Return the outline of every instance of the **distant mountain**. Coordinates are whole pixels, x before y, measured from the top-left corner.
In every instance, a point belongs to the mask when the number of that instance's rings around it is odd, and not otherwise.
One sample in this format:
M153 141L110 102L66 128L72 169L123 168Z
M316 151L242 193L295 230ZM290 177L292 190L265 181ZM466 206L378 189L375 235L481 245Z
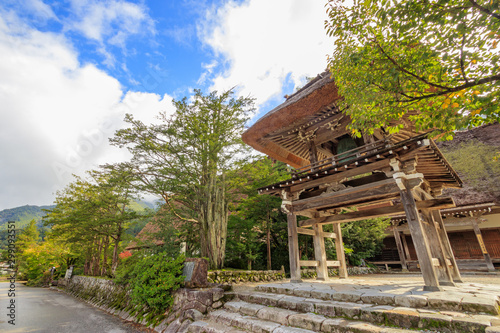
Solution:
M42 209L51 209L55 207L54 205L48 206L44 206L27 205L9 209L5 209L0 212L0 230L6 229L6 225L8 221L16 221L16 229L21 229L28 225L30 221L34 219L39 226L42 219L46 214Z
M7 227L7 221L16 221L16 229L23 229L30 221L34 219L37 223L38 226L41 226L41 222L42 218L47 214L43 209L51 209L55 207L55 205L46 206L26 205L25 206L15 207L17 208L5 209L0 212L0 230L5 230ZM138 200L140 201L135 201L130 204L129 208L135 211L140 212L146 209L151 209L155 210L155 204L147 201Z

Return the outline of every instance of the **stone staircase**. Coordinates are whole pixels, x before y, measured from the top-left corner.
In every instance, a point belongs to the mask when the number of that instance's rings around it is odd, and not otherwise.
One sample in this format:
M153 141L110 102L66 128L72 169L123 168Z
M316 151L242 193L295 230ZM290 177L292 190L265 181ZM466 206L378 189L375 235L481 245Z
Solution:
M204 332L216 333L223 332L256 332L283 333L332 332L381 333L414 332L419 329L428 332L477 332L500 333L499 298L500 290L483 289L465 285L440 292L425 292L409 287L397 289L393 286L378 288L341 289L326 283L312 283L284 284L267 284L258 286L253 290L235 291L233 300L225 304L224 308L210 313L202 320L196 321L189 326L188 331L193 333Z

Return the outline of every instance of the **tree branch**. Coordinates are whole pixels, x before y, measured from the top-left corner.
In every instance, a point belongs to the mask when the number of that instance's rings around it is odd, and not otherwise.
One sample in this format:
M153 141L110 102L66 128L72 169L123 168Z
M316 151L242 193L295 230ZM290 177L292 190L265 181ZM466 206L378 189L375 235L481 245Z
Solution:
M500 20L500 15L496 14L492 12L486 8L480 5L475 1L473 0L469 0L473 7L478 9L480 11L487 14L488 15L495 17L495 18Z

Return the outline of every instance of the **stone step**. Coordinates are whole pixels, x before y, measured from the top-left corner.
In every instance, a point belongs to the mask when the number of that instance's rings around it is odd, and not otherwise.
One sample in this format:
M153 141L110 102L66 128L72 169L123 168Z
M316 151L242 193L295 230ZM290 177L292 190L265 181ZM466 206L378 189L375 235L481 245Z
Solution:
M469 313L483 313L493 315L500 315L499 298L500 290L491 291L485 288L484 292L478 292L476 290L469 292L464 288L465 291L459 291L455 288L442 292L427 292L416 290L413 288L391 288L389 285L386 290L375 291L374 289L336 290L328 284L318 284L301 286L300 284L264 284L256 287L254 290L267 293L317 299L322 300L377 305L387 305L397 307L406 307L418 309L426 309L450 311L463 311Z
M312 298L257 292L240 292L236 294L238 300L226 303L225 308L246 315L258 316L286 325L290 325L287 321L296 314L313 313L319 316L318 321L322 318L340 318L347 320L362 321L377 325L394 326L402 328L436 330L447 332L484 332L486 328L500 326L500 316L468 314L452 311L443 311L427 309L420 309L405 307L348 302L329 301Z
M235 333L248 333L245 331L236 329L236 328L213 322L209 320L199 320L201 321L196 321L191 324L188 328L188 333L224 333L228 332Z
M245 329L254 332L271 332L275 333L293 329L291 332L344 332L377 333L392 333L415 332L410 330L380 326L370 323L357 320L348 320L341 318L331 318L313 313L303 313L279 308L271 307L239 301L232 301L225 304L226 310L219 310L211 314L217 321Z

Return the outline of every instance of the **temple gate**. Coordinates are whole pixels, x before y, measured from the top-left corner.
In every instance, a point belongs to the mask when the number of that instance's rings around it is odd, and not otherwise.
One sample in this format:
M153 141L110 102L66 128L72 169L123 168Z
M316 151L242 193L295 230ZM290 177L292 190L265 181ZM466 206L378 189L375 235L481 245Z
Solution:
M318 280L328 280L328 267L338 267L340 278L347 278L347 272L340 223L384 216L392 216L404 213L414 242L420 267L425 283L424 290L440 290L442 285L450 286L462 280L441 218L440 209L454 207L454 203L451 197L439 197L444 187L461 187L461 180L426 133L418 132L412 122L408 120L408 115L393 124L403 124L401 131L391 136L381 128L375 131L373 135L366 135L361 138L351 138L346 127L351 120L337 106L337 101L341 98L329 73L325 72L311 81L280 105L265 115L243 134L243 140L256 149L295 168L289 180L267 186L259 189L259 193L280 196L282 200L282 208L288 217L288 228L291 282L301 282L300 267L316 267ZM313 236L315 260L299 260L298 233ZM327 260L324 238L332 238L336 246L337 260ZM333 232L329 233L322 231L325 224L333 224ZM297 224L297 214L310 218Z

